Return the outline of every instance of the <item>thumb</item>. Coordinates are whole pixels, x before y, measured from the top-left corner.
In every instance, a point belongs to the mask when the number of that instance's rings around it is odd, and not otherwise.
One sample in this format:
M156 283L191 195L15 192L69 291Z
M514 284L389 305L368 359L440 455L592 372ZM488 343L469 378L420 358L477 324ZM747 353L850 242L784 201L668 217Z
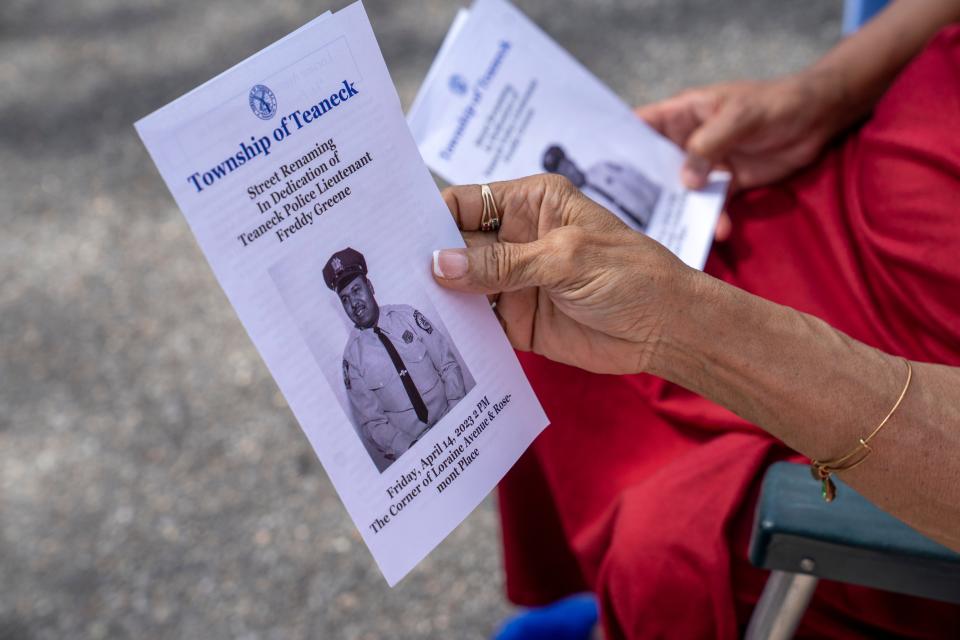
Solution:
M546 276L551 270L543 268L548 258L541 240L525 243L495 243L461 249L450 249L433 251L433 273L438 283L447 288L468 292L489 294L548 284Z
M736 145L741 142L744 135L748 131L751 124L742 106L735 102L726 102L715 115L709 118L690 135L686 145L687 157L682 170L682 178L687 187L700 188L706 184L708 174L715 165L721 162Z

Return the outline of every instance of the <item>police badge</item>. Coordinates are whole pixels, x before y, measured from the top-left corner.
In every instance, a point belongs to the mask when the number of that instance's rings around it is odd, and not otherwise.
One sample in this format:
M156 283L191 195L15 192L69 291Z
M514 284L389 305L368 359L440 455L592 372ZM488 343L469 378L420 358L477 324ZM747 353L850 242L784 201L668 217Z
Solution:
M402 337L403 341L407 344L409 344L413 342L414 338L414 336L410 330L406 330L403 334Z
M349 366L346 360L344 358L341 366L343 366L343 370L344 384L347 390L351 390L351 385L349 375Z
M432 326L420 312L414 309L415 320L417 324L421 329L429 334L432 334L433 328Z

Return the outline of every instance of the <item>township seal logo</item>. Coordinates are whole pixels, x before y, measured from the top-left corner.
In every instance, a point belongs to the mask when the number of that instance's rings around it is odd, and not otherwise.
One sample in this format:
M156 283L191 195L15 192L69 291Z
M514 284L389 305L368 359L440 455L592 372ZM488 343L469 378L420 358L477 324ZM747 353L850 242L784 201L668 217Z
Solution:
M254 115L263 120L269 120L276 114L277 108L277 102L276 97L272 90L265 86L258 84L251 88L249 95L249 105Z
M451 91L455 94L461 96L467 92L468 86L464 77L459 74L454 74L449 78L448 85Z

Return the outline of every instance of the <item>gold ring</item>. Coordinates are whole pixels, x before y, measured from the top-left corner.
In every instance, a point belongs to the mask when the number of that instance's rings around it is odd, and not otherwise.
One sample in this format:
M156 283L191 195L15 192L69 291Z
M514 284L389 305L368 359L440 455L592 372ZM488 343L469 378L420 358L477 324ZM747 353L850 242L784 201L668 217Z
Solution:
M500 228L500 220L499 213L491 188L486 184L481 184L481 194L483 202L483 208L480 229L485 232L496 231Z

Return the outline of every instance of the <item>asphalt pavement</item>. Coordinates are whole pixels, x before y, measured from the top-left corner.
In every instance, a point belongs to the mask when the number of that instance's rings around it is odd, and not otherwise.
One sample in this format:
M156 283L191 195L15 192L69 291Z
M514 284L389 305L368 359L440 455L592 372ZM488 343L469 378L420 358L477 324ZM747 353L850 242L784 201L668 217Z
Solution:
M272 379L221 290L133 129L131 123L291 31L320 12L346 3L236 0L4 0L0 7L0 636L2 640L92 638L485 638L511 609L502 596L502 575L495 503L490 498L397 588L388 589ZM799 69L839 38L840 0L668 0L568 2L521 0L518 6L633 104L661 98L690 85L729 79L767 77ZM404 104L410 103L458 5L436 0L370 0L366 7Z

